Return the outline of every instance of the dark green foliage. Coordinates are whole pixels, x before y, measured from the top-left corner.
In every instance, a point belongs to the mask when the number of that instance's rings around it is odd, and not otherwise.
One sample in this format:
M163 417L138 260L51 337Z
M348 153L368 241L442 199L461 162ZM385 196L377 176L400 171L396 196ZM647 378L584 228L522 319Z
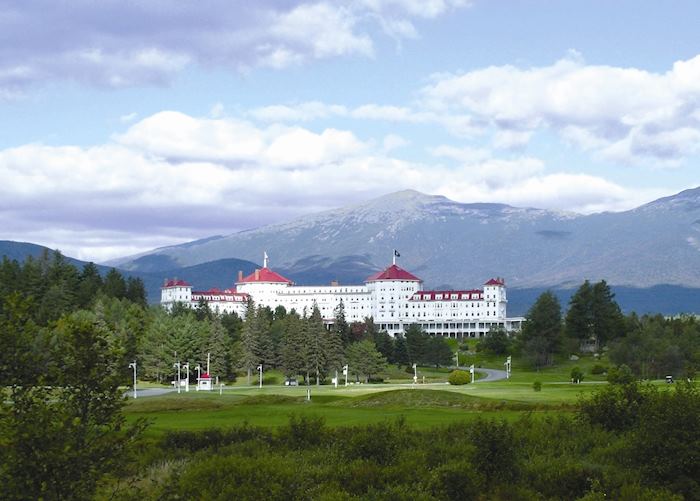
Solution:
M427 351L425 354L425 358L420 362L437 367L454 364L454 358L453 353L445 338L436 336L434 337L430 337L427 344Z
M394 362L397 366L406 365L409 363L409 359L408 348L407 343L405 337L399 334L394 339Z
M143 423L127 426L121 412L124 398L119 385L124 382L122 375L122 348L117 337L91 312L79 312L60 319L51 333L51 344L47 354L48 374L39 377L36 385L23 381L11 388L9 401L3 400L0 412L0 439L3 445L0 455L0 496L4 499L87 499L91 497L104 474L118 473L125 464L131 446L143 428ZM12 314L18 321L7 319L16 328L32 330L30 325L22 320L24 314L20 308ZM18 332L17 340L27 339ZM26 345L22 351L32 350Z
M448 380L449 384L454 385L463 385L471 383L471 374L467 371L458 370L454 370L448 375Z
M678 383L674 390L651 392L643 402L640 411L638 425L634 431L631 442L631 457L647 482L656 486L669 488L675 492L681 493L688 499L700 499L700 392L697 387L690 384Z
M542 388L542 384L540 381L536 380L533 383L533 390L536 392L540 392Z
M607 376L607 381L612 384L625 385L633 383L636 379L633 374L631 370L628 366L623 364L624 365L617 366L610 369Z
M578 367L574 367L571 371L570 376L572 382L577 383L583 380L584 378L584 374L582 370Z
M638 378L657 379L669 374L684 378L692 376L700 366L700 323L692 316L668 319L659 315L639 317L627 322L629 331L626 336L610 343L610 358L615 364L628 366Z
M363 376L365 383L369 381L370 377L377 374L386 368L386 359L377 351L375 346L372 341L367 340L351 344L346 351L349 368L351 373L356 375L358 379Z
M566 317L566 331L569 336L583 342L593 340L596 348L622 336L625 329L625 321L618 305L614 299L614 294L604 280L592 285L586 280L571 298L569 310Z
M127 285L125 279L116 269L112 268L106 275L104 279L103 289L103 293L109 297L121 299L126 297L127 289Z
M483 351L497 355L504 355L510 352L511 348L511 341L506 330L500 328L490 330L482 340L478 342L477 349L479 351Z
M526 315L527 320L519 337L523 352L529 359L534 367L539 368L553 364L553 355L559 351L562 340L562 331L561 308L558 300L552 292L548 291L541 295Z
M595 364L591 369L591 374L596 375L600 375L606 373L608 370L608 368L600 364Z
M630 384L605 386L589 399L580 402L580 417L588 423L599 426L610 431L623 431L628 430L636 426L643 406L649 395L650 390L635 383Z

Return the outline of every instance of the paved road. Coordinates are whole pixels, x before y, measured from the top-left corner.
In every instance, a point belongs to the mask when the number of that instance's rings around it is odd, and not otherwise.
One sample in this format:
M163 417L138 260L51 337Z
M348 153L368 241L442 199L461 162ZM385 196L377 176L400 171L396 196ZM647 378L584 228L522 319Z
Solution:
M490 382L507 379L507 375L506 371L502 370L481 368L475 368L475 371L486 374L486 377L480 379L476 379L474 383Z
M137 386L137 397L146 397L157 396L169 393L176 391L176 389L172 388L151 388L139 389ZM129 397L133 397L133 390L129 390L124 394Z

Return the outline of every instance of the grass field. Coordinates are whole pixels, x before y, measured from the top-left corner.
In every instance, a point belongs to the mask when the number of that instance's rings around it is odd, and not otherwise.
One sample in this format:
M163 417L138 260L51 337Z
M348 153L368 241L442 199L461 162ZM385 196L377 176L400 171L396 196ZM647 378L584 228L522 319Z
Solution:
M514 360L512 378L506 381L486 382L461 386L446 385L449 369L419 368L419 382L425 377L426 384L411 385L412 373L394 368L385 375L387 383L340 386L336 389L332 385L310 386L311 400L306 400L307 386L288 387L282 386L283 376L271 370L266 376L263 388L248 384L245 375L234 384L227 384L222 396L218 391L204 392L175 393L130 401L125 409L129 421L143 416L152 422L147 434L157 436L168 430L192 430L231 426L246 423L261 426L279 426L288 423L290 415L311 415L323 417L328 426L347 426L378 422L401 417L412 426L423 428L482 417L496 417L512 420L528 413L535 415L573 412L577 401L605 383L604 376L594 376L589 373L593 364L604 363L590 357L575 361L560 361L556 366L538 372L531 370ZM569 381L571 369L576 366L585 371L584 383L572 385ZM500 357L481 357L476 365L502 369ZM533 391L534 380L542 382L541 392Z

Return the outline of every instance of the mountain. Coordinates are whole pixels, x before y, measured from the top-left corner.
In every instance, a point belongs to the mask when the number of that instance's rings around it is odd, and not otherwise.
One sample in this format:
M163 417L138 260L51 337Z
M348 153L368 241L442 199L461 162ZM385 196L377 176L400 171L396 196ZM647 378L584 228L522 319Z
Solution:
M409 190L390 194L365 203L306 216L287 222L159 249L136 258L119 260L117 265L128 270L155 272L234 257L250 261L260 261L264 250L270 255L272 267L301 277L317 271L319 282L341 274L348 282L360 282L371 272L387 265L395 248L401 252L400 265L424 278L427 287L476 287L492 276L502 276L515 288L572 288L587 278L593 280L605 279L613 285L636 288L663 284L700 288L700 187L658 200L629 211L586 215L496 204L466 204Z

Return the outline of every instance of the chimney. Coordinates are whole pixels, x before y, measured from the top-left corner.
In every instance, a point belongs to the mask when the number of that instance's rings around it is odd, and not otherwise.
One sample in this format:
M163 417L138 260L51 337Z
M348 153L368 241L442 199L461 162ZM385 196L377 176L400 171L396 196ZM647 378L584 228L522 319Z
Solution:
M339 286L339 282L336 280L332 280L330 283L331 286L335 286L335 287Z
M166 287L167 287L168 281L167 277L166 279L165 277L163 286Z
M243 280L243 274L242 270L239 270L238 273L238 282L242 282Z
M255 271L255 280L258 281L259 281L260 277L260 271L261 270L257 269Z

